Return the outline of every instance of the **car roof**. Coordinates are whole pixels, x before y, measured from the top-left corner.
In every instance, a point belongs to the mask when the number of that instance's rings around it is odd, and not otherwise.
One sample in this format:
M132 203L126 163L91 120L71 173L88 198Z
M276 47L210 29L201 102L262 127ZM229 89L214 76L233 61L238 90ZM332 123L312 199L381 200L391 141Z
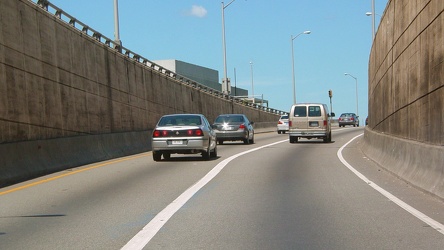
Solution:
M183 114L177 113L179 114L172 114L164 115L161 117L176 116L204 116L201 114L191 114L185 113L187 114Z
M244 116L244 114L220 114L222 115L218 115L221 116Z

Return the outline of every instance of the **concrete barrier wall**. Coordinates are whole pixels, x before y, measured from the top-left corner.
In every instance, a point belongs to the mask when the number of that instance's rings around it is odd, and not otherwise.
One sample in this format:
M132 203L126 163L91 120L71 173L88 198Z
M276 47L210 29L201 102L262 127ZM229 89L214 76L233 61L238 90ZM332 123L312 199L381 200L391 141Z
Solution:
M444 1L440 0L411 1L399 0L390 0L382 17L371 51L369 63L369 125L366 131L366 151L373 159L392 172L397 174L406 180L421 188L444 197L443 189L444 127L444 16Z
M203 113L211 122L220 113L244 113L260 127L275 126L278 119L278 114L247 106L225 97L219 97L164 74L133 59L75 28L71 25L27 0L0 0L0 186L2 186L28 178L82 164L149 150L149 133L161 115L172 113Z

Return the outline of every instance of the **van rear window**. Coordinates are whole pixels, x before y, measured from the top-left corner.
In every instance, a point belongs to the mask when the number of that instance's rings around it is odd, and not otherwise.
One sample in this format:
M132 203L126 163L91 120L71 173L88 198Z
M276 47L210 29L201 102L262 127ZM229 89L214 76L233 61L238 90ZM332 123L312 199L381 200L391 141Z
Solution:
M296 106L294 110L294 116L297 117L306 117L307 115L307 111L305 106Z
M322 115L320 106L307 106L309 107L303 106L296 106L294 110L294 117L307 117L307 107L308 109L308 117L319 117Z
M319 106L310 106L308 107L309 109L309 117L317 117L321 116L321 107Z

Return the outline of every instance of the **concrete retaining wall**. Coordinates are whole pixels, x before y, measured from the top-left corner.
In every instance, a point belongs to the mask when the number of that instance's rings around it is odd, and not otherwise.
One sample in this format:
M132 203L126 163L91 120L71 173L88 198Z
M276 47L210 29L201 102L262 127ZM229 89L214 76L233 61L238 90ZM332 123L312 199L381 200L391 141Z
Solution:
M274 126L280 115L244 105L226 97L212 94L207 90L204 91L195 85L185 84L179 80L123 54L27 0L0 0L0 186L55 171L87 163L149 150L148 134L161 115L172 113L203 113L211 122L220 113L244 113L260 127Z
M362 148L366 155L388 171L407 181L413 185L428 192L444 199L444 147L416 142L392 136L382 133L374 132L367 127L365 133L365 142Z
M411 1L399 0L390 0L382 17L371 51L369 65L369 125L365 134L366 143L365 152L385 168L417 186L444 198L443 176L444 116L444 14L444 1L440 0Z

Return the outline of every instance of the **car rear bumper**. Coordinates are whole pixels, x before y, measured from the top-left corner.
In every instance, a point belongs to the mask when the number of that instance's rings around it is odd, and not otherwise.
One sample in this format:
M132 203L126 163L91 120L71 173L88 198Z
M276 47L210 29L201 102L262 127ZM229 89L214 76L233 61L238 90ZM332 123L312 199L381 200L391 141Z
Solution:
M288 133L290 137L291 136L301 137L308 138L320 137L324 137L328 136L328 132L324 130L303 131L294 131L290 130Z
M203 139L204 138L192 139L170 138L172 139L153 139L152 144L152 151L167 151L176 152L181 153L179 152L198 151L207 151L208 149L208 141Z
M277 128L278 131L288 131L289 130L289 126L287 125L278 125Z
M240 140L247 139L248 133L247 131L236 132L230 131L217 131L216 134L217 140Z

